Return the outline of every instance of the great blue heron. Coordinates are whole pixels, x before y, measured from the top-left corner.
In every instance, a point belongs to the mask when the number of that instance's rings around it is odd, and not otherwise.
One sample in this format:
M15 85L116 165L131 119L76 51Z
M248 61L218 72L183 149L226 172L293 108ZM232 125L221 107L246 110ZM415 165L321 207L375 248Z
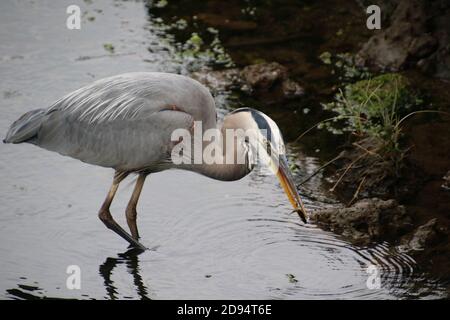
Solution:
M115 172L112 185L99 212L99 217L105 225L137 248L145 248L139 241L139 236L136 220L137 215L136 208L146 177L151 173L173 168L179 168L194 171L217 180L230 181L237 180L247 175L254 167L247 162L241 163L215 162L211 163L188 163L176 164L172 161L171 154L178 141L172 141L172 133L179 128L191 131L198 120L202 125L202 132L218 126L214 100L208 89L196 81L188 77L169 73L141 72L124 74L98 80L63 97L47 109L37 109L26 113L12 124L4 140L5 143L30 143L51 151L75 158L90 164L113 168ZM271 165L294 208L306 223L306 212L292 178L284 151L284 143L277 125L267 116L261 112L248 108L240 108L225 116L219 129L223 132L227 129L247 129L254 128L265 131L266 135L257 135L257 142L265 146L268 151L277 154L278 166ZM138 177L130 200L126 210L126 219L132 235L128 234L113 218L109 209L120 182L131 173L136 173ZM223 147L217 156L224 158L231 154L249 160L251 150L245 137L237 136L231 148Z

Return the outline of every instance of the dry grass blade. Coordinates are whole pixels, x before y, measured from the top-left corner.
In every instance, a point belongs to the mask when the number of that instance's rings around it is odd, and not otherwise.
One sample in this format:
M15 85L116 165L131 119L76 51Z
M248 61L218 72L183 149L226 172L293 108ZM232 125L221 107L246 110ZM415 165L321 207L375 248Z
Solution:
M357 189L354 194L351 200L348 204L349 207L355 200L356 200L363 185L366 179L366 176L364 176L362 180L360 182Z
M361 155L353 161L348 165L343 173L339 178L332 188L329 190L332 192L334 192L335 189L341 181L342 179L346 174L352 167L353 165L361 159L369 154L369 153L365 152L367 153L365 153Z
M322 170L340 158L341 158L342 155L340 153L339 155L329 161L320 167L312 174L297 185L297 187L301 186L302 185L308 181L316 175Z

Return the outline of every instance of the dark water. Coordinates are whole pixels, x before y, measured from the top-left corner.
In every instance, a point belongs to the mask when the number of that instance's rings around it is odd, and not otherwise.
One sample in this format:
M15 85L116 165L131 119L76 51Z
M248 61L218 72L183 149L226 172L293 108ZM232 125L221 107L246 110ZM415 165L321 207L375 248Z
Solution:
M125 243L98 220L97 211L111 182L112 170L92 166L28 145L0 145L0 297L4 299L47 297L94 299L134 298L165 299L185 298L190 299L230 298L234 299L369 298L440 298L445 292L438 282L423 274L410 257L399 253L387 243L368 248L355 247L335 236L312 225L303 225L295 215L289 215L290 207L275 177L260 169L238 182L218 182L189 172L169 171L149 176L140 201L138 221L143 243L153 249L139 255L127 251ZM115 74L133 71L157 71L186 72L184 62L174 58L175 50L165 39L164 34L149 18L143 2L99 1L10 1L0 2L0 131L3 136L9 125L23 113L34 108L45 107L60 96L96 79ZM306 197L306 206L311 210L332 201L321 187L320 175L305 184L305 192L314 195L314 200ZM125 180L111 209L120 224L125 225L124 211L131 189L129 180ZM66 30L65 23L67 6L74 3L79 5L85 13L80 31ZM305 156L292 145L291 150L302 169L296 178L300 180L321 165L317 158ZM81 270L81 290L69 290L66 286L68 265L78 265ZM381 275L381 289L369 289L366 284L369 275L365 269L372 264L377 265ZM225 93L217 97L218 106L225 112L227 97ZM114 44L115 52L111 55L102 48L105 43Z

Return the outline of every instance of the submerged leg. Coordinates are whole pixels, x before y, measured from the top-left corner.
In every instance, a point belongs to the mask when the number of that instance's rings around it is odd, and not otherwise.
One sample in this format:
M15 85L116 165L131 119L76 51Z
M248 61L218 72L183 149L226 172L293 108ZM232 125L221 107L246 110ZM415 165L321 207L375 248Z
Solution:
M132 237L137 240L139 239L139 235L136 221L137 215L136 207L143 187L146 178L146 174L139 174L136 184L126 210L126 216L127 222L131 232Z
M109 209L117 190L120 183L129 173L116 171L114 176L113 183L103 204L98 214L100 219L106 226L108 228L115 232L128 242L133 246L144 250L146 248L136 240L132 237L122 228L120 226L113 218L111 214Z

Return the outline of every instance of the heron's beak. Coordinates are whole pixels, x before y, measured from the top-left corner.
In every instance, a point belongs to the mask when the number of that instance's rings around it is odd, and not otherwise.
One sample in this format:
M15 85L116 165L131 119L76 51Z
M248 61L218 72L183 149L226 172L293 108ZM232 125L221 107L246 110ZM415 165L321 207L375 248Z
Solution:
M278 168L277 175L280 181L280 183L288 197L289 200L294 208L294 210L300 217L305 224L307 221L307 214L299 194L295 185L291 171L290 171L287 159L284 155L279 155L279 164Z

